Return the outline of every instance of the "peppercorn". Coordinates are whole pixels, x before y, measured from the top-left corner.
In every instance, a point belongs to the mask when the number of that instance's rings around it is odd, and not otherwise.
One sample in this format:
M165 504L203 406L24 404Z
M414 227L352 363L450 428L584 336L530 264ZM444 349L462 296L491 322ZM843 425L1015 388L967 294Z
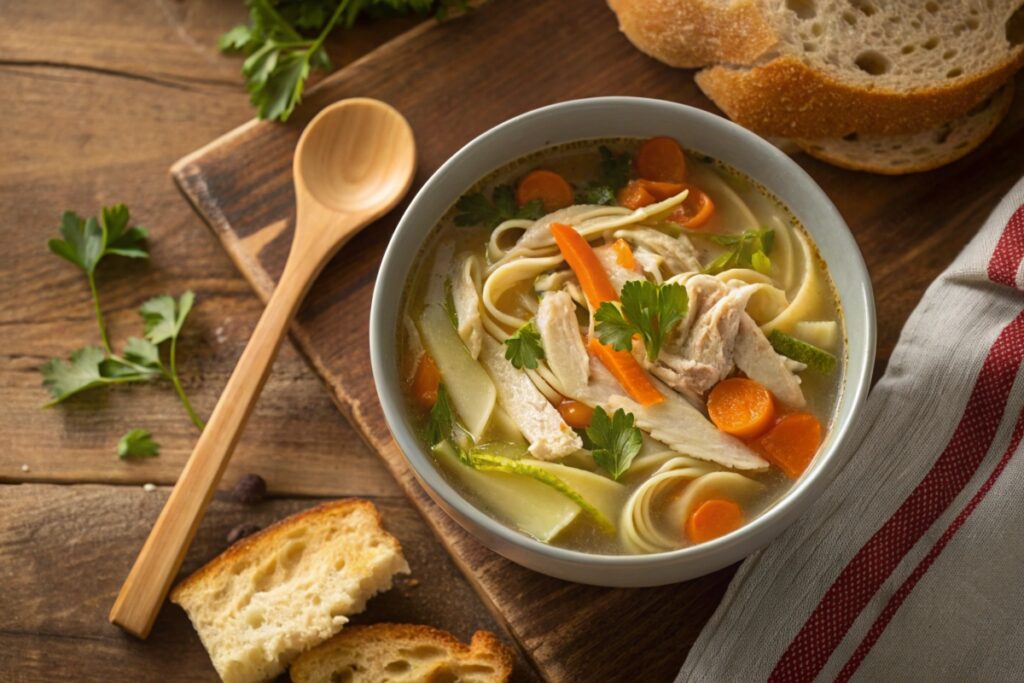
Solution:
M260 476L256 474L246 474L239 479L232 490L232 497L237 501L244 504L251 505L257 504L265 498L267 490L267 486L265 480Z

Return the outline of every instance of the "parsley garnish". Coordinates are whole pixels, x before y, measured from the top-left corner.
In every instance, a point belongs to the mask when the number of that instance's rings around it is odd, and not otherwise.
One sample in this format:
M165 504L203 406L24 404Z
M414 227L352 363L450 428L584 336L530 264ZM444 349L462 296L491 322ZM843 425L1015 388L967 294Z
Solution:
M119 441L117 451L120 459L155 457L159 454L160 447L158 443L153 440L151 435L148 431L141 429L132 429L123 436Z
M599 204L606 205L615 203L617 192L628 183L632 169L632 157L627 153L615 154L607 147L603 145L598 148L601 156L600 169L600 176L598 180L590 183L587 187L577 192L577 202L585 204Z
M602 407L596 406L594 411L590 426L586 429L586 434L594 446L592 453L596 463L608 472L613 479L618 480L629 468L642 445L642 434L640 429L634 426L634 416L619 408L610 419Z
M147 233L143 228L130 225L130 213L123 204L103 208L99 218L84 219L70 211L64 212L60 230L63 238L49 241L51 251L75 265L86 274L92 298L93 308L103 347L88 346L73 350L68 360L52 359L40 368L44 385L52 396L49 407L79 393L102 386L133 382L142 382L164 377L172 383L192 422L201 430L204 426L184 392L177 372L176 355L177 338L194 301L193 292L186 292L178 301L167 295L148 300L140 309L144 325L144 336L129 338L121 355L115 353L110 342L102 311L95 279L96 268L106 255L114 255L133 258L148 258L144 243ZM137 435L118 446L129 450L141 448L141 437ZM166 341L170 341L167 365L161 358L159 346ZM133 430L124 439L140 430Z
M516 219L537 220L546 214L542 201L538 199L532 200L521 207L516 205L514 189L509 185L500 185L494 189L490 200L481 192L464 195L456 204L457 213L454 219L455 224L461 226L476 226L481 225L490 230L507 220Z
M467 0L247 0L250 14L248 24L236 26L219 37L218 46L223 52L241 52L248 56L241 67L252 104L257 108L260 118L287 120L301 98L311 68L329 71L333 68L324 46L325 40L336 26L351 27L360 14L382 15L412 12L423 16L432 11L442 20L452 8L467 8ZM302 33L317 32L310 38Z
M639 335L644 344L648 359L653 362L657 359L661 346L671 331L672 327L686 315L688 308L688 297L685 288L677 283L654 284L646 280L633 280L624 284L620 295L621 309L611 302L603 302L595 314L597 336L603 344L609 344L616 350L631 350L633 335Z
M765 275L771 275L771 262L769 256L774 240L774 233L772 229L765 228L758 230L751 230L738 234L701 234L719 245L727 247L727 251L720 255L704 268L704 272L710 274L716 274L732 268L751 268Z
M445 440L454 440L455 419L445 386L442 382L438 388L437 398L429 413L425 434L425 438L432 447Z
M506 348L505 357L518 369L534 369L538 367L538 362L545 358L544 350L542 345L540 336L532 319L517 330L514 334L504 341Z
M458 329L459 326L458 315L454 300L453 284L451 278L447 277L444 283L444 300L442 306L454 329Z

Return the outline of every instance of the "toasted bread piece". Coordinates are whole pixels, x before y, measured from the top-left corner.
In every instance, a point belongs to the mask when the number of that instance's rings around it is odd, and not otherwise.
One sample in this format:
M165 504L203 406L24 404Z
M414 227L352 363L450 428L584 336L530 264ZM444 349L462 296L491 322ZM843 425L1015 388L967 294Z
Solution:
M427 626L400 624L377 624L368 626L351 626L333 638L300 656L291 667L290 673L293 683L332 683L336 681L351 683L501 683L508 680L512 671L513 654L491 632L477 631L468 647L447 632Z
M673 65L713 65L696 75L697 84L733 120L764 135L802 138L841 137L855 132L860 135L916 133L958 118L994 93L1024 62L1024 0L891 0L738 0L611 0L624 32L640 49ZM754 37L749 46L741 42L748 32Z
M1013 98L1013 85L1011 81L968 113L956 120L921 133L889 136L861 136L854 134L845 138L837 138L794 141L807 153L831 164L850 169L889 175L896 175L927 171L955 161L975 149L991 134L1006 115Z
M351 499L326 503L287 518L240 541L180 583L172 592L171 601L185 608L220 677L227 683L255 683L277 676L297 655L333 636L348 620L348 616L362 611L369 597L391 587L392 576L409 571L399 542L382 528L379 513L370 501Z

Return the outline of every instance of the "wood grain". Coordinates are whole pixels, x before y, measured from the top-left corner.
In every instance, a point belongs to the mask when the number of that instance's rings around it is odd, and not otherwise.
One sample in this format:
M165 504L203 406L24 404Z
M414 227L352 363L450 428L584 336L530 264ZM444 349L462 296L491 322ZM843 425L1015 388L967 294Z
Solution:
M187 324L180 356L186 388L203 417L208 416L264 306L166 175L173 161L253 116L234 58L220 56L213 47L220 32L245 19L241 0L52 0L0 0L0 105L5 115L0 139L0 239L0 406L0 640L0 681L214 681L217 677L184 614L173 606L163 610L151 639L144 644L124 635L105 621L117 590L168 492L143 493L141 483L173 484L198 436L168 386L135 386L95 392L48 411L38 368L49 358L98 341L84 278L45 249L65 208L92 215L104 204L126 201L138 221L150 229L151 262L111 261L100 266L100 290L115 345L141 330L137 307L149 297L195 289L198 302ZM401 587L372 601L364 620L420 621L448 628L467 638L476 627L502 632L382 465L335 408L323 384L290 342L285 343L224 479L224 489L248 471L263 475L276 498L251 512L219 499L212 503L184 572L220 550L226 530L252 515L267 521L316 503L303 497L359 496L373 498L402 541L420 585ZM368 21L331 39L328 50L339 67L417 23L410 19ZM159 458L124 463L114 456L118 438L132 427L150 428L163 447ZM56 486L16 482L105 482L117 486ZM517 663L519 680L535 680L527 663Z
M712 109L687 72L669 69L638 54L617 31L613 17L585 0L527 4L498 0L463 20L406 34L324 82L288 126L249 124L177 164L173 175L262 297L267 298L283 266L292 198L287 187L288 161L301 127L319 108L336 99L357 94L381 98L397 107L410 119L421 146L421 181L463 143L492 125L534 107L579 97L613 94L660 97ZM294 335L313 365L326 378L342 410L352 418L482 592L505 618L519 641L550 680L670 680L681 663L690 644L719 601L732 570L673 587L639 590L607 590L564 583L524 570L483 549L431 504L412 478L383 421L370 378L366 334L369 300L379 259L396 216L353 241L326 270L300 312ZM799 160L839 206L866 255L876 290L880 324L878 373L883 369L904 321L928 283L949 262L1022 170L1022 109L1020 104L985 147L946 169L917 177L885 178L839 170L808 159Z
M159 680L212 681L217 677L183 610L167 602L148 641L138 641L106 623L105 614L149 528L137 520L153 518L167 499L169 488L146 492L140 487L23 485L0 487L0 611L5 617L0 629L0 672L4 681L104 680L157 680L157 671L173 671ZM400 622L433 624L467 640L477 628L494 629L485 613L451 606L470 606L477 601L471 587L438 548L420 518L402 498L376 498L387 529L399 539L414 573L398 580L394 589L371 599L365 612L352 618L354 623ZM317 504L317 500L275 499L251 507L222 498L215 501L188 554L179 576L192 572L226 547L226 533L238 523L252 523L262 526ZM526 663L517 662L520 682L534 680Z

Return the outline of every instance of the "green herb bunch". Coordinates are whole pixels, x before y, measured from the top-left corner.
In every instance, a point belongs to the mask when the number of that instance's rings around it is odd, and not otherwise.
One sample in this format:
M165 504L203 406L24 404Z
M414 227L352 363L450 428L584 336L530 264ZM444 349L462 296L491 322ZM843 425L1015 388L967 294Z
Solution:
M414 13L423 16L433 13L442 19L453 9L466 9L467 0L247 0L250 16L247 24L236 26L222 35L217 43L221 51L246 54L242 69L250 99L260 118L286 121L301 99L305 83L312 69L330 71L333 67L324 46L325 40L336 27L350 28L361 14L380 16Z
M177 299L166 294L146 301L139 309L143 324L143 336L129 338L120 354L116 353L110 341L102 310L95 277L97 267L105 257L149 258L145 243L148 234L144 228L130 225L130 213L124 204L103 208L99 217L85 219L70 210L63 213L60 230L62 238L49 240L49 250L81 269L86 275L102 346L86 346L72 351L68 360L52 359L40 368L43 380L52 397L46 408L55 405L74 395L103 386L166 379L173 386L191 421L201 431L205 424L195 411L182 386L177 368L177 340L194 301L194 295L190 290ZM120 458L149 457L159 454L159 446L145 429L133 429L124 435L117 446ZM167 352L162 355L161 348L166 342Z

